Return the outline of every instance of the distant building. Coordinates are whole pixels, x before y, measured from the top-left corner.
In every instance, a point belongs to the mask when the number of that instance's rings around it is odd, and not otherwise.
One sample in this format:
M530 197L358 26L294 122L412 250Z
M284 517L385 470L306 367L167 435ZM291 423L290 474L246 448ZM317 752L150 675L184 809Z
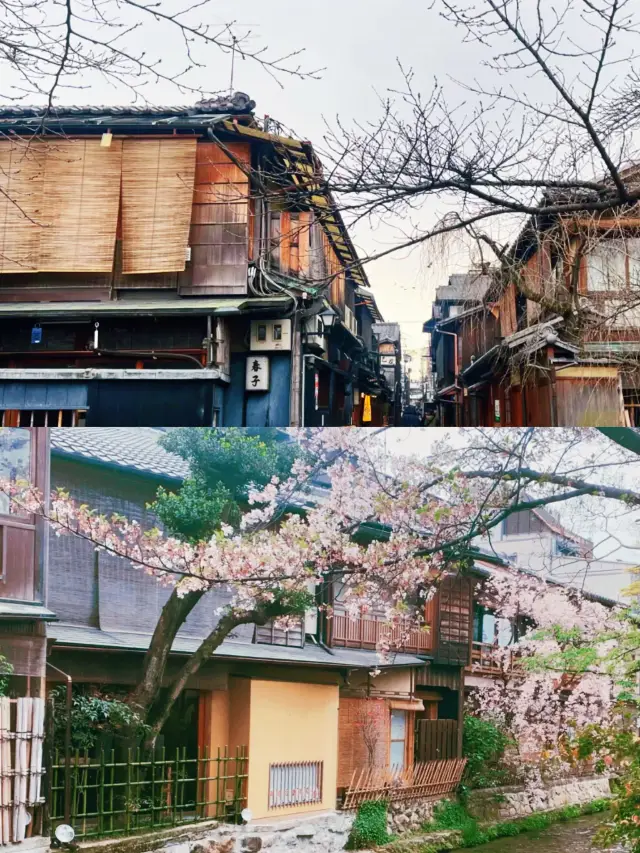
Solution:
M403 394L402 380L403 376L402 363L402 351L400 327L398 323L376 323L373 327L373 332L377 340L377 347L380 358L380 369L385 378L387 386L393 390L393 394L388 423L397 427L400 423L403 402L402 398Z
M487 267L462 274L451 275L447 286L437 288L432 317L424 326L424 331L431 335L430 355L433 374L433 397L437 410L439 424L443 426L458 426L464 424L463 411L465 397L460 382L461 365L466 364L465 341L477 334L481 336L492 333L491 323L486 326L476 318L482 313L483 301L493 281ZM472 399L467 405L473 405Z

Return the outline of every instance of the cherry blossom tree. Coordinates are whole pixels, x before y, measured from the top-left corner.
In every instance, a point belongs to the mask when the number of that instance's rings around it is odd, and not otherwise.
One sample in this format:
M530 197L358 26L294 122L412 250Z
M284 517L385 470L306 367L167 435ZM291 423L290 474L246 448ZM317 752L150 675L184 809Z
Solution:
M528 768L530 779L537 780L542 771L568 772L578 759L573 743L589 725L607 729L621 725L628 700L628 656L613 654L630 630L627 611L623 607L613 608L583 596L578 591L551 584L541 578L516 572L499 571L493 574L484 587L483 600L499 615L524 628L516 643L492 651L496 674L488 684L475 689L473 699L476 714L490 718L511 735L517 748L520 768Z
M465 572L473 539L497 527L509 514L540 505L604 494L623 508L640 507L640 492L576 477L574 470L562 475L556 463L536 497L518 487L520 475L528 484L535 469L524 465L528 431L516 431L499 455L501 467L484 460L485 467L465 470L449 462L444 448L433 457L410 458L388 454L370 430L325 429L292 433L306 451L293 462L290 474L249 490L249 507L235 528L222 523L212 536L201 541L186 541L118 515L104 517L60 489L50 496L41 495L28 481L1 482L0 489L10 495L13 511L40 514L57 534L81 537L100 549L129 562L132 571L144 571L174 591L180 600L198 592L205 596L223 587L229 594L227 602L217 610L218 622L194 654L188 657L164 691L160 691L166 668L167 655L151 656L144 691L135 690L132 699L137 711L150 723L151 741L157 736L174 703L190 679L237 626L279 620L284 627L308 608L313 600L310 590L341 580L345 583L345 607L355 617L372 610L384 613L393 630L378 651L383 656L390 654L413 629L424 628L425 603L433 596L444 573ZM318 471L325 471L331 486L320 500L310 488ZM477 462L479 450L469 447L468 462ZM587 602L580 603L580 614L591 613ZM175 626L159 624L159 629L171 632ZM535 476L541 479L545 469L541 465ZM220 599L210 595L213 608ZM563 620L569 616L557 605Z

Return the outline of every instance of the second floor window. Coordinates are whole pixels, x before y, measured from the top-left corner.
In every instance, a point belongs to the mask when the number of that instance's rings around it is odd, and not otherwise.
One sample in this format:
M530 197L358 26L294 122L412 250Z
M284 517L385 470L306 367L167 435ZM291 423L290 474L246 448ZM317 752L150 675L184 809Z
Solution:
M588 252L586 261L587 273L587 290L591 292L618 292L625 291L630 287L636 289L640 288L640 239L614 240L604 240Z
M29 480L31 475L31 432L27 429L1 429L0 434L0 479L15 482L21 480ZM8 515L10 511L10 501L7 494L0 492L0 515Z

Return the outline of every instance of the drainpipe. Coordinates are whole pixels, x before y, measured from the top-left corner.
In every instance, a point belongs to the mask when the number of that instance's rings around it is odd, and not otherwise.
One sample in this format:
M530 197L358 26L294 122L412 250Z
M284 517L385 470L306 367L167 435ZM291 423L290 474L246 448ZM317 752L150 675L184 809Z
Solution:
M64 820L66 824L70 824L71 820L71 736L72 688L73 684L72 677L47 661L47 665L64 677L66 681L66 712L67 716L65 734L65 771L64 794Z

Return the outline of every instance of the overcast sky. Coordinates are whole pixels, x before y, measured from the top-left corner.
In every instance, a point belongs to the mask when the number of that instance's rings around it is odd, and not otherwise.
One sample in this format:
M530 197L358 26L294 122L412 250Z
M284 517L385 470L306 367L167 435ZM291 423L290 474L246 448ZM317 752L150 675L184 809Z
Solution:
M412 72L414 89L427 95L435 81L444 86L448 104L455 105L461 118L479 106L480 98L461 86L469 85L513 87L516 95L549 104L556 94L550 82L541 75L508 72L501 79L485 64L501 51L494 45L486 47L465 40L465 32L441 17L442 0L394 0L326 0L322 3L301 4L298 0L207 0L162 0L162 12L182 11L193 6L187 23L208 25L213 29L234 21L238 33L249 27L253 33L250 47L265 47L269 58L304 49L298 61L306 72L321 69L318 79L297 79L280 73L277 82L254 61L236 61L233 88L248 93L256 102L257 116L270 115L301 138L310 140L321 153L326 122L334 126L338 117L345 126L375 122L381 111L379 102L404 86L398 63ZM433 246L391 255L366 267L385 320L401 322L406 348L427 344L421 326L430 316L435 287L446 284L447 274L469 268L469 251L457 245L446 259L434 258ZM184 67L186 60L181 35L176 28L149 18L124 43L134 50L144 47L146 61L162 58L160 69L169 78ZM215 48L200 49L193 45L194 57L201 64L190 73L189 83L207 91L227 91L230 84L231 58ZM91 80L84 74L78 88L58 92L60 103L129 103L132 95L123 87L119 91L99 76ZM366 254L376 253L399 241L397 230L362 224L354 233L354 243ZM155 104L190 103L196 96L180 94L168 81L147 87L146 99ZM566 64L561 71L566 84L576 77L583 85L590 77L579 58L553 59ZM596 46L590 33L588 41L579 17L574 14L567 17L572 46L583 41L592 49ZM422 226L433 224L448 209L440 202L424 207L417 215ZM603 91L632 66L626 61L606 69L599 81ZM506 243L519 223L493 220L492 236ZM116 3L104 7L125 23L132 7ZM535 2L523 2L521 13L537 23ZM51 0L50 14L63 22L65 7ZM542 0L543 15L555 16L556 0ZM512 42L500 42L500 49L510 50ZM99 34L105 40L115 33L108 31Z
M619 501L589 498L582 501L574 500L556 504L552 508L568 529L596 544L594 555L601 560L619 560L640 566L640 510L631 512ZM640 482L640 460L631 464L621 461L626 458L617 446L601 435L584 430L585 438L560 464L558 469L560 473L585 464L593 454L602 467L594 476L583 474L589 481L622 487L637 489ZM464 447L465 443L474 437L475 429L442 428L436 429L407 429L397 428L384 432L383 439L389 452L424 457L433 451L434 444L447 435L453 446ZM546 432L560 436L562 431L549 428ZM628 547L619 547L622 542ZM496 436L500 441L500 431Z

